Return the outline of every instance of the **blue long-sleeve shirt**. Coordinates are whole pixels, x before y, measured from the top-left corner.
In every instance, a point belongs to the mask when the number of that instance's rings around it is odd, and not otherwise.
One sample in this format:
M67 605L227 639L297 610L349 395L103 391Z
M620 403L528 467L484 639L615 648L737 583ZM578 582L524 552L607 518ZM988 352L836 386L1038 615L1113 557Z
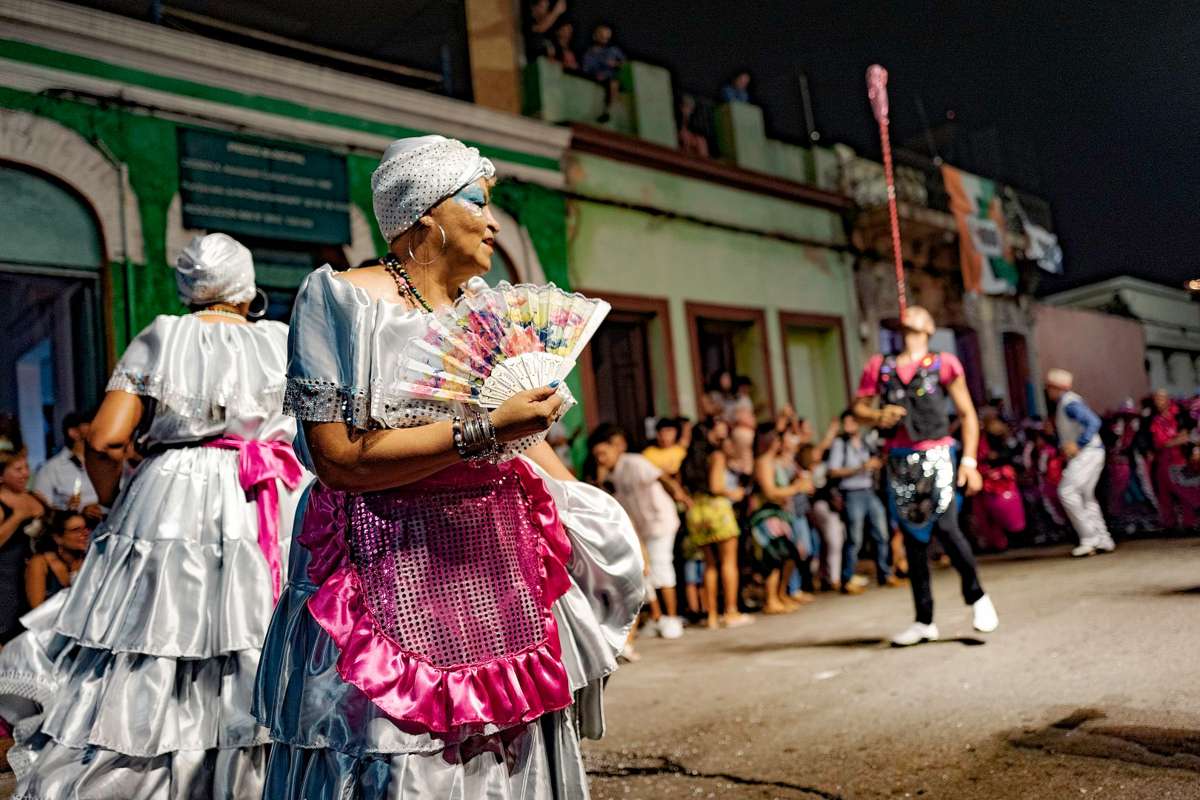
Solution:
M1086 447L1099 432L1101 425L1101 418L1080 399L1074 399L1065 406L1065 413L1068 418L1077 423L1081 430L1075 443L1081 448Z

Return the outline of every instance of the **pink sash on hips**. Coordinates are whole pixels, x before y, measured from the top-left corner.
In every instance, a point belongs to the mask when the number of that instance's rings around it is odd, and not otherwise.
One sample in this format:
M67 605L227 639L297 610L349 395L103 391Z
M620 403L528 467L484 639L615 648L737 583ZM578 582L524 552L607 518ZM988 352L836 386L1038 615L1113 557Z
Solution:
M243 489L254 497L258 514L258 544L267 562L271 574L274 600L278 601L282 583L282 569L279 538L279 494L276 480L280 481L290 490L295 490L303 480L304 471L289 442L254 440L232 435L227 435L206 444L207 447L239 451L239 481Z

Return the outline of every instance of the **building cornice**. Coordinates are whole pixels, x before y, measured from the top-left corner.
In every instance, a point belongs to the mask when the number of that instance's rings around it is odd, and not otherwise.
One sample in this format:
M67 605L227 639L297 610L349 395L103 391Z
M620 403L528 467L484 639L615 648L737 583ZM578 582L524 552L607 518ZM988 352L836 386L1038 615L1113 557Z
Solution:
M606 157L644 167L707 181L746 191L758 193L843 213L851 207L851 201L842 195L757 172L747 170L718 160L697 158L639 139L592 126L576 123L571 126L571 149L578 152Z
M1171 300L1190 302L1190 294L1182 288L1177 289L1130 276L1120 276L1052 294L1042 298L1042 302L1054 305L1067 305L1092 299L1110 299L1114 293L1121 291L1130 291L1143 294L1148 294Z
M444 97L293 60L103 12L48 0L0 0L0 29L4 38L130 70L135 77L116 83L137 83L136 75L169 78L192 85L214 88L242 96L247 102L233 106L224 114L233 125L255 100L275 100L385 126L414 131L444 133L492 150L509 151L512 161L524 161L545 171L556 170L571 136L567 129ZM161 96L187 93L157 86L141 85ZM8 49L0 40L0 56L9 56Z

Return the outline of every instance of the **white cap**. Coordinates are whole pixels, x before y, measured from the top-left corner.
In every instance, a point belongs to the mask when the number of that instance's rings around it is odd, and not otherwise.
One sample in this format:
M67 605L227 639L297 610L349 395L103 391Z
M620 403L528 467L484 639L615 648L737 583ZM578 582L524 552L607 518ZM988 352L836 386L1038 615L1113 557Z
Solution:
M1048 371L1046 375L1046 383L1051 386L1069 391L1073 386L1073 375L1069 371L1059 368L1053 368Z
M236 305L253 299L256 293L253 259L249 249L225 233L214 233L195 237L179 255L175 263L177 289L181 302L190 306L224 302Z
M431 135L396 140L385 151L379 165L372 176L373 205L378 226L385 240L390 242L409 229L430 209L465 186L480 179L493 177L496 171L490 160L481 156L476 148L468 147L458 140Z

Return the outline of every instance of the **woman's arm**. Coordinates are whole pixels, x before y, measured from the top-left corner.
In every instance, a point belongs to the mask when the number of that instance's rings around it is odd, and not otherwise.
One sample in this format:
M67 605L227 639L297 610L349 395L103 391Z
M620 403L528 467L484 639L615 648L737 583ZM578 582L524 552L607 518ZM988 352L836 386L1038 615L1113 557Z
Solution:
M304 431L317 476L325 485L334 490L356 492L376 491L414 483L461 461L453 440L453 425L449 420L410 428L363 431L351 428L343 422L304 423ZM552 388L545 387L518 393L490 415L500 442L513 441L546 430L553 420L562 401Z
M26 521L34 516L18 508L14 508L12 513L0 522L0 546L4 545L21 527Z
M552 447L544 440L524 450L523 454L531 460L552 477L562 481L573 481L577 480L576 476L563 464Z
M142 418L144 407L141 396L118 390L107 393L91 425L85 457L86 470L102 505L109 506L116 497L126 450Z
M740 502L745 496L744 490L739 487L731 490L727 486L725 478L726 462L724 454L718 450L710 456L709 467L709 492L715 496L724 496L735 502Z
M35 608L46 600L46 575L50 565L44 556L39 554L33 556L26 565L25 574L25 591L30 607Z
M755 459L755 478L760 494L769 502L779 505L789 502L796 492L790 487L777 487L775 481L775 465L774 458L768 454Z
M967 495L973 495L982 488L982 478L976 466L969 465L976 459L979 441L979 422L964 378L960 375L949 385L949 394L957 410L961 426L963 446L963 463L960 463L958 474L958 485L965 487Z

